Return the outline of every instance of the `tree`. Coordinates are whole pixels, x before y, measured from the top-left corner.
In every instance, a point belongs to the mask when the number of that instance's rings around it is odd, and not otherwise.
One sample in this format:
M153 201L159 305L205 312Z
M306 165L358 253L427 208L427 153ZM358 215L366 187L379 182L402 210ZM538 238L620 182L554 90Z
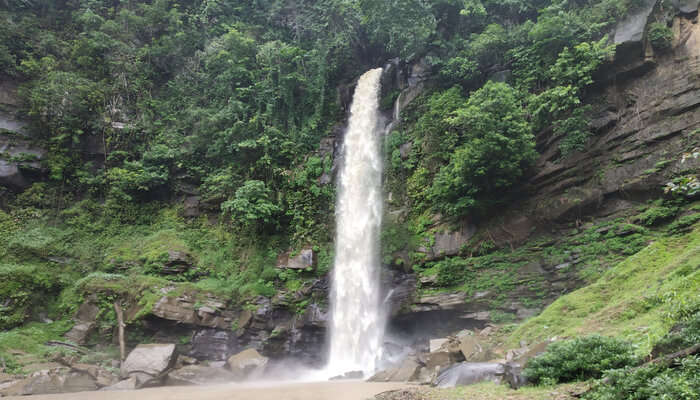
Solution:
M536 157L531 127L525 116L517 91L505 83L488 82L485 86L472 94L464 106L456 110L447 120L450 130L457 133L461 138L460 144L450 157L449 163L440 169L429 191L428 197L437 211L454 216L477 210L483 210L493 203L499 201L500 195L517 182L523 175L525 170Z
M237 189L233 198L222 203L221 208L224 212L228 213L233 221L245 229L251 229L260 232L270 225L276 224L276 218L280 212L280 208L270 200L270 191L266 186L264 182L257 180L248 180L242 186Z

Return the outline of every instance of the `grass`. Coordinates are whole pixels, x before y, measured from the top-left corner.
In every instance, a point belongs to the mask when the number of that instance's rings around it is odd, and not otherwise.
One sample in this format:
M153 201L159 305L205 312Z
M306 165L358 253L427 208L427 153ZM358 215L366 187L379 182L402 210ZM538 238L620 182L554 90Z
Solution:
M569 384L550 387L526 387L516 390L510 389L508 386L494 383L480 383L478 384L447 389L441 389L433 388L420 390L420 400L533 400L546 400L557 399L561 400L576 399L571 393L580 393L587 384Z
M579 336L596 332L608 336L619 336L636 343L640 354L647 354L655 343L670 329L673 323L673 315L680 302L695 298L700 290L700 224L696 224L692 230L684 235L663 237L618 264L606 272L594 283L559 298L538 316L529 320L515 330L509 341L514 347L521 339L532 343L556 336Z

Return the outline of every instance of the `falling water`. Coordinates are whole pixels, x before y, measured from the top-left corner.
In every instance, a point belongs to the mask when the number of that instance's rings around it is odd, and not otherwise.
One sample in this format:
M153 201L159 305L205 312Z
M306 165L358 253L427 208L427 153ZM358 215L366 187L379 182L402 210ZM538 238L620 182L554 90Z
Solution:
M330 342L329 371L336 373L360 370L366 373L373 372L381 355L385 318L380 306L379 263L379 240L383 201L381 188L382 170L381 143L378 130L380 80L382 69L378 68L367 72L360 77L353 98L349 123L343 146L343 165L340 173L336 217L337 225L335 262L332 277Z

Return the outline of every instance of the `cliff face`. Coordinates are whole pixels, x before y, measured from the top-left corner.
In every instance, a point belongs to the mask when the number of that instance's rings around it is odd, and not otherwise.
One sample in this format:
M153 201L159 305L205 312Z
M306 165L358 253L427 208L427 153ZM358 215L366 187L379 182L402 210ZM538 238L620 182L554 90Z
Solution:
M396 321L398 328L419 324L426 312L446 313L443 320L461 318L463 328L494 321L494 316L504 312L517 320L532 316L559 296L585 284L587 271L594 269L601 272L618 260L612 253L634 253L651 240L637 225L638 215L652 200L664 197L664 187L676 177L696 174L700 167L700 158L692 156L700 147L700 26L697 15L697 5L691 5L662 17L672 19L673 49L661 53L655 52L645 35L650 23L661 17L654 1L647 8L620 24L614 40L619 40L615 61L604 67L597 86L587 94L587 103L594 105L591 128L594 133L583 151L562 159L559 154L559 139L550 130L537 135L537 146L540 156L515 203L498 211L494 217L476 224L467 219L452 225L437 223L430 228L431 238L415 250L426 265L454 256L466 258L482 253L485 242L496 255L484 262L501 262L507 266L477 271L472 279L476 284L467 284L456 290L443 289L429 271L421 273L412 300L401 305L404 312ZM620 248L605 255L586 250L586 242L594 238L613 247L618 241ZM417 257L410 258L406 248L391 255L405 265L411 265ZM396 206L390 212L401 214L402 206ZM500 257L501 249L511 254Z

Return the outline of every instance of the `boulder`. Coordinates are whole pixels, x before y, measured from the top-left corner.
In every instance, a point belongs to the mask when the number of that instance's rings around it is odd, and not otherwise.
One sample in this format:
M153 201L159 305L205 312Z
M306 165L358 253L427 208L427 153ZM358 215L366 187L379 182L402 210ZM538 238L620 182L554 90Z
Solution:
M453 356L450 352L446 351L438 351L436 352L432 352L424 355L424 359L425 367L430 370L441 369L449 366L454 364L455 360Z
M122 376L127 377L139 374L139 377L143 382L145 377L141 377L140 374L144 374L155 378L161 376L175 364L177 357L175 344L141 344L132 350L122 364L121 369Z
M673 0L673 5L680 13L685 14L690 14L697 13L700 5L700 0Z
M464 335L459 338L459 350L463 356L466 361L471 362L482 362L487 361L492 358L492 354L487 350L475 336L469 335Z
M110 386L104 387L99 390L106 391L113 391L130 390L134 390L140 387L138 378L136 376L132 376L128 378L120 381Z
M437 339L431 339L429 342L429 349L430 353L438 351L441 347L449 342L449 338L441 338Z
M435 386L442 388L466 385L487 381L498 383L501 382L505 373L505 368L504 364L496 363L471 363L465 362L454 365L440 373L436 380L433 382Z
M12 383L0 390L0 395L5 396L35 395L42 394L55 394L97 390L98 387L94 379L89 374L82 372L76 372L66 368L58 368L56 369L38 371L26 378Z
M367 381L373 382L405 382L414 381L419 378L421 368L421 364L416 360L409 357L404 360L399 366L378 372Z
M623 45L627 46L633 44L640 44L644 37L645 28L649 17L653 10L657 0L644 0L642 4L637 11L631 14L617 24L614 36L614 43L618 45Z
M230 357L227 362L230 369L237 378L257 378L263 375L269 359L259 354L257 350L253 349L248 349Z
M278 262L277 268L286 269L290 269L301 270L311 268L315 265L315 255L313 249L309 248L304 248L295 256L291 258L288 252L279 257Z
M200 365L189 365L182 368L174 370L168 373L166 380L166 385L178 386L187 385L197 385L212 384L232 382L236 379L236 375L224 369Z
M64 335L67 340L80 345L84 344L89 334L92 332L96 325L96 319L99 309L96 303L96 297L90 296L86 301L81 304L76 313L73 319L75 323L72 329Z

